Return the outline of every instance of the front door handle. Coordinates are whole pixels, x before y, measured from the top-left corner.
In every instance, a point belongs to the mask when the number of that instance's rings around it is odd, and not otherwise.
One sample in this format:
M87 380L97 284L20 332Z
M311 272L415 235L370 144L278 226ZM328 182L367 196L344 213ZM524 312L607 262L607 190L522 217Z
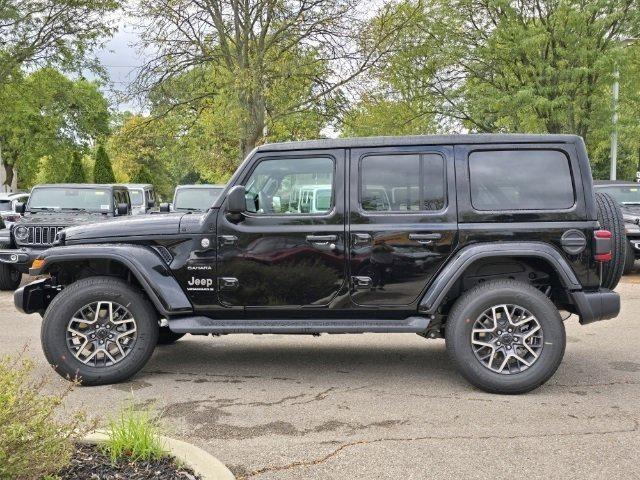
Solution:
M218 284L219 290L236 290L239 286L239 281L237 278L231 277L221 277L219 278L218 279Z
M428 245L432 244L434 240L438 240L442 238L442 235L439 233L426 233L422 234L416 233L409 234L409 239L417 242L423 245Z
M324 244L328 244L330 242L334 242L338 239L337 235L307 235L306 237L306 241L312 243Z

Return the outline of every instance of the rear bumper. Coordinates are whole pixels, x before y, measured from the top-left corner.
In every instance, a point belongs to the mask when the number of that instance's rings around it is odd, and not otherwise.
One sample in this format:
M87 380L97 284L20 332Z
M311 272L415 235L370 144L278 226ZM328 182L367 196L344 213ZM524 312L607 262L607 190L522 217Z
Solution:
M614 318L620 313L620 297L618 293L607 289L601 289L595 292L587 292L581 291L577 292L573 292L572 296L580 319L579 320L582 325L587 324L602 320Z

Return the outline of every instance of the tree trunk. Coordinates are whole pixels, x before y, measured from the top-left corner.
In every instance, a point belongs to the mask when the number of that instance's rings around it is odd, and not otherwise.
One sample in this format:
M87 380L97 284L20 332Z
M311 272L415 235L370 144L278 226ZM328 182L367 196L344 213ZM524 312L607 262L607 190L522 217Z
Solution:
M16 188L14 186L17 182L17 176L15 170L12 166L7 164L3 160L0 164L0 188L2 192L10 192Z

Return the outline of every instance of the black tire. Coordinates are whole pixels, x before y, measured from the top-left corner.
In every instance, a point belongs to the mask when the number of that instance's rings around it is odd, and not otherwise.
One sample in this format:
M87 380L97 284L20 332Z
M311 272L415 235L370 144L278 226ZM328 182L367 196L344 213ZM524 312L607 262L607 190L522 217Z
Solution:
M11 291L16 290L19 286L21 282L22 278L22 273L20 272L14 267L10 265L2 263L0 266L0 291ZM0 243L0 249L7 249L11 247L4 243Z
M617 285L623 273L626 261L627 239L625 233L623 214L618 203L609 194L602 192L596 192L595 195L597 207L597 215L601 228L608 230L612 233L612 257L611 261L603 263L601 283L602 287L613 290Z
M478 285L461 296L456 302L449 314L445 327L445 335L447 351L461 374L473 385L487 392L505 394L518 394L530 391L540 386L553 376L563 358L566 342L565 328L557 308L541 291L527 284L512 280L497 280ZM520 372L507 375L492 371L479 360L473 350L471 339L473 327L476 320L485 310L500 304L513 304L523 307L536 317L544 335L544 344L539 356L530 367Z
M55 297L45 312L41 330L41 341L46 359L62 377L72 380L76 378L83 384L88 386L110 384L123 381L131 377L143 367L152 355L158 340L158 315L145 296L120 279L109 277L91 277L73 283ZM67 346L66 333L68 322L76 312L84 306L97 301L108 301L115 302L126 307L135 319L137 337L129 353L117 363L110 366L97 366L87 365L76 358Z
M625 262L624 266L623 273L625 275L632 273L635 266L635 254L634 249L631 244L627 241L626 250Z
M169 327L164 326L159 328L158 345L168 345L173 344L182 338L186 334L182 333L176 333L170 330Z

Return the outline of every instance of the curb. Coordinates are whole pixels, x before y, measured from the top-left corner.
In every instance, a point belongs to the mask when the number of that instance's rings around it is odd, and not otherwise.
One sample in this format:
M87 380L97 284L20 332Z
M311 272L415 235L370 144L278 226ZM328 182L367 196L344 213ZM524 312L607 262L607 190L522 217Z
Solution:
M202 449L196 446L183 441L160 435L160 439L169 453L178 460L190 467L204 480L235 480L235 476L231 472L223 463ZM85 436L79 443L90 444L101 444L106 442L108 435L103 431L96 431Z

